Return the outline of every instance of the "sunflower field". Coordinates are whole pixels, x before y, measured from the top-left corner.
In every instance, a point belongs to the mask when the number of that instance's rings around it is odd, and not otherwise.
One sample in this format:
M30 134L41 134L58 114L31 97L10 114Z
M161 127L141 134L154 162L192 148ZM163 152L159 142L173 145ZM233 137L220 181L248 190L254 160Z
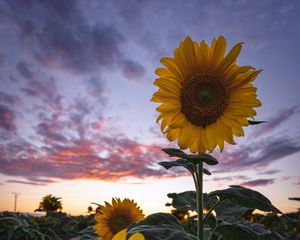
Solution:
M254 204L259 204L258 208L273 208L269 201L256 192L246 189L254 194L252 199L244 200L242 192L238 195L227 198L215 208L215 215L211 215L207 219L206 226L205 239L221 240L226 239L235 239L288 240L295 240L300 239L300 211L279 215L275 213L270 213L262 214L254 212ZM56 212L48 216L38 217L9 212L2 212L0 215L0 239L3 240L70 240L91 240L104 239L97 236L97 223L94 212L86 216L69 216L63 213ZM168 239L196 239L197 229L195 210L196 209L195 194L193 190L180 193L173 193L167 194L171 201L165 205L172 207L170 213L156 213L149 216L144 220L136 224L129 226L127 232L131 234L140 231L144 233L145 239L155 239L159 240ZM216 200L214 193L209 198L208 194L204 194L204 202L205 212L207 213ZM222 192L228 194L233 193L236 187L232 187ZM209 237L210 229L214 229L214 233Z
M128 199L112 198L111 202L105 202L87 216L69 216L61 212L62 206L59 198L49 195L45 196L36 211L46 211L46 217L36 217L14 213L4 212L0 214L0 240L47 239L62 240L66 239L77 240L97 239L102 240L286 240L300 240L300 211L286 214L272 204L270 200L262 194L254 190L238 185L233 185L225 189L217 190L207 193L203 193L203 175L212 175L208 168L219 163L213 153L219 148L221 158L224 146L237 145L234 138L245 136L244 127L261 124L265 121L256 121L256 108L261 106L261 101L257 98L256 89L253 83L262 70L257 70L251 66L241 66L236 63L242 48L243 43L237 43L228 51L225 37L220 36L208 44L204 41L199 42L193 41L189 36L184 39L174 51L174 56L161 58L161 63L165 66L156 69L157 78L153 82L158 89L153 95L151 101L160 104L156 109L158 113L157 121L162 132L170 142L175 141L179 148L165 148L161 150L172 160L160 162L160 166L167 172L179 167L186 169L194 180L195 190L168 194L170 201L165 205L171 207L170 213L155 213L145 216L142 210L134 200ZM299 200L299 198L293 198L289 200Z

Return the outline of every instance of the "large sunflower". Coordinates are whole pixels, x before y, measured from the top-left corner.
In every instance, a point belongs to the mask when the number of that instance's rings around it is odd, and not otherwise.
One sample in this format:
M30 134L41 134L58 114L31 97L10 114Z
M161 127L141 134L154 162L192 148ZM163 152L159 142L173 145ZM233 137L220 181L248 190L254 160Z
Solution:
M261 102L257 99L256 90L252 83L262 70L256 70L250 66L241 66L237 65L236 60L242 47L242 43L236 44L225 56L226 48L226 39L221 35L217 40L214 38L210 47L203 40L200 44L192 41L190 37L187 37L174 52L174 58L162 58L161 63L166 67L156 69L157 78L153 84L160 88L154 94L151 101L161 103L157 110L160 113L157 119L158 123L161 119L161 129L170 141L178 140L178 144L181 149L189 148L192 153L198 152L203 153L207 151L212 152L218 144L221 151L223 150L225 141L231 144L235 144L233 136L243 136L244 132L242 127L248 125L248 118L252 118L257 114L253 108L261 106Z
M126 228L130 224L138 222L144 219L144 215L140 209L134 201L126 198L122 201L118 198L112 198L112 204L105 202L105 206L100 208L100 213L95 214L95 219L98 223L94 227L99 237L99 240L111 240L115 234Z

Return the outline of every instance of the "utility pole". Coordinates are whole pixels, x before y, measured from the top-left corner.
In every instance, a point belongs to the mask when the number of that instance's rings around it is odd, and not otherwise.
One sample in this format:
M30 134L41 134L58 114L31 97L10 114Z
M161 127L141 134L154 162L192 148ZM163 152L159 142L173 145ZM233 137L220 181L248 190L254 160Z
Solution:
M14 195L14 212L16 212L17 204L17 198L19 194L20 196L20 193L14 192L11 193Z

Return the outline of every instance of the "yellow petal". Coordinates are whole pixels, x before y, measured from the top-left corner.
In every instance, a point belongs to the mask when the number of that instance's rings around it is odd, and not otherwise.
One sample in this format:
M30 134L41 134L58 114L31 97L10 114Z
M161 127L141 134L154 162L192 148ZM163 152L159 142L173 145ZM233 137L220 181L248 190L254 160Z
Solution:
M207 69L208 61L209 48L208 46L203 40L200 44L200 62L202 63L203 69L203 73L208 73L206 72L205 71L206 67Z
M224 123L223 123L221 119L220 119L215 123L218 130L218 131L224 140L229 143L233 145L235 145L236 144L233 139L233 136L232 129L229 127Z
M212 129L212 125L211 125L207 127L206 126L205 130L208 147L208 149L211 153L214 150L217 144L215 138L216 140L216 137L213 130Z
M166 135L169 141L171 142L178 138L179 133L180 129L176 129L168 128L167 133L167 135Z
M179 47L180 48L175 49L174 54L174 60L179 67L180 65L180 69L182 73L183 77L183 78L187 78L189 73L190 73L189 64L184 53L184 47L182 42Z
M188 37L184 40L183 45L184 46L183 51L184 53L189 67L190 75L193 75L196 71L196 55L194 46L193 42L190 37Z
M226 41L224 37L222 36L220 36L217 40L215 45L214 50L212 54L211 64L218 65L219 62L223 59L226 49Z
M180 113L179 112L178 116L173 119L172 120L172 121L169 126L171 128L180 128L186 125L187 121L184 115Z
M246 73L242 74L240 74L236 79L235 77L235 81L231 83L230 88L238 88L242 87L242 86L247 84L255 79L260 72L262 72L262 70L257 70L259 71L250 71Z
M140 233L135 233L127 240L145 240L144 236Z
M167 67L175 76L182 80L184 79L183 76L181 69L180 69L174 60L174 59L166 57L161 59L161 63Z
M187 122L187 125L180 129L178 140L178 145L179 145L181 149L187 149L193 140L192 136L193 137L191 124Z
M195 51L196 69L195 68L196 72L198 72L199 73L200 71L201 73L204 67L202 62L201 59L200 47L196 41L193 42Z
M228 72L227 70L223 73L222 78L225 82L230 81L228 82L234 81L236 77L240 74L247 72L254 69L252 66L234 66L234 68L233 69L229 68L228 67Z
M176 112L180 111L181 107L181 104L176 104L164 103L162 104L158 107L155 109L159 112L164 112L162 113L169 112Z
M125 229L123 230L118 232L112 239L113 240L126 240L126 235L127 229Z
M155 74L162 78L166 78L175 80L176 81L180 81L180 79L173 73L167 68L158 68L155 70Z
M171 78L158 78L154 81L154 85L158 86L159 87L165 87L165 88L169 86L170 84L173 88L177 88L180 89L182 87L180 82L178 82L178 81Z
M228 118L224 116L222 116L221 119L228 127L232 128L233 134L236 136L240 136L238 137L244 136L244 131L242 127L239 122L238 122L235 120Z
M242 43L238 43L233 47L222 61L221 61L216 70L216 72L221 74L224 71L232 64L234 63L240 52L242 47Z

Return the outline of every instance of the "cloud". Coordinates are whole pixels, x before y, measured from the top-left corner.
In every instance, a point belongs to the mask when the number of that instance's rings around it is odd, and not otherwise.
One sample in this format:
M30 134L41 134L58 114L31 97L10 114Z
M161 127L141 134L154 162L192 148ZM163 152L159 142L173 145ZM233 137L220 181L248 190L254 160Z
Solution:
M67 1L54 0L49 2L37 2L29 0L21 3L17 1L6 1L5 11L5 16L21 30L20 40L37 62L46 68L65 71L75 75L82 74L89 74L94 71L99 74L104 71L115 69L120 66L125 76L131 78L139 78L144 72L144 68L141 64L128 59L121 50L121 45L126 41L126 37L118 31L116 27L99 21L92 23L89 18L84 16L79 2L75 1L71 4ZM20 65L19 68L25 78L29 73Z
M263 172L257 173L260 175L272 175L280 172L282 170L272 169L274 170L268 170Z
M254 134L249 134L246 141L234 147L227 146L221 156L220 154L215 154L217 158L221 158L220 167L216 172L227 172L249 170L263 171L272 163L283 158L299 152L300 150L300 146L297 140L299 136L295 136L291 137L285 134L281 134L280 137L276 134L274 134L278 127L299 112L299 108L295 106L281 111L273 117L271 121L258 126L260 128L254 130ZM258 174L272 175L279 172L279 170L267 170Z
M145 72L145 68L140 64L131 60L126 60L122 65L122 70L124 75L128 80L141 81L141 79Z
M106 124L108 120L101 115L96 118L90 118L94 108L82 99L78 98L73 103L66 111L57 111L50 114L40 114L35 129L35 139L40 144L35 144L19 137L13 139L8 143L0 143L0 172L10 176L20 176L31 182L37 182L32 175L39 179L91 179L109 181L117 181L132 178L171 178L188 174L182 169L174 169L167 171L161 167L157 163L166 159L166 155L162 153L161 146L154 144L143 144L126 136L119 130L111 131ZM279 138L270 137L265 139L257 140L255 144L249 143L233 148L228 148L222 155L218 169L214 171L224 173L256 169L266 169L270 163L299 151L300 147L283 136ZM249 177L242 175L234 176L216 177L211 180L216 182L231 181L242 181L246 184L256 184L251 181L247 181ZM278 170L268 170L260 174L275 174Z
M47 184L45 183L41 183L34 181L35 182L31 181L27 181L15 180L7 180L4 182L9 183L14 183L23 184L37 186L44 186ZM50 181L46 182L49 183L53 183Z
M273 179L258 179L254 180L248 181L242 183L241 185L247 187L252 187L265 186L273 184L275 180Z
M11 143L6 146L7 158L2 154L0 161L1 173L8 175L19 176L24 177L31 182L37 182L32 177L33 173L36 178L41 178L46 179L50 178L67 179L89 179L109 181L116 181L130 177L140 178L157 177L175 177L176 172L167 172L157 164L163 157L160 147L155 145L143 145L124 137L117 138L105 138L94 140L87 140L71 142L64 145L60 144L39 148L28 143ZM108 150L108 157L100 157L100 153L105 150ZM2 145L0 151L4 146Z
M21 101L19 97L17 96L11 95L7 93L0 90L0 103L7 104L5 105L12 106L17 106L19 105Z
M3 105L0 105L0 130L1 128L9 132L13 132L16 131L15 118L15 114L12 110L7 107Z
M294 115L299 114L300 110L299 106L295 105L287 109L285 109L279 112L270 120L263 124L259 126L258 127L255 133L255 134L257 137L268 133L273 131L280 126L280 125L288 120L294 116Z
M41 72L36 69L31 65L24 61L20 61L17 65L17 68L22 77L26 80L27 85L25 88L21 88L21 92L22 91L29 97L37 98L41 100L43 104L47 105L53 109L62 109L62 96L59 91L57 85L56 80L52 77L50 77Z
M277 137L273 136L266 139L258 139L254 142L251 141L247 144L241 145L231 150L225 150L221 157L220 165L219 170L216 170L216 172L225 172L240 171L254 169L264 169L270 165L271 163L300 151L300 146L285 136Z
M4 64L5 60L5 54L0 51L0 66L1 68Z

